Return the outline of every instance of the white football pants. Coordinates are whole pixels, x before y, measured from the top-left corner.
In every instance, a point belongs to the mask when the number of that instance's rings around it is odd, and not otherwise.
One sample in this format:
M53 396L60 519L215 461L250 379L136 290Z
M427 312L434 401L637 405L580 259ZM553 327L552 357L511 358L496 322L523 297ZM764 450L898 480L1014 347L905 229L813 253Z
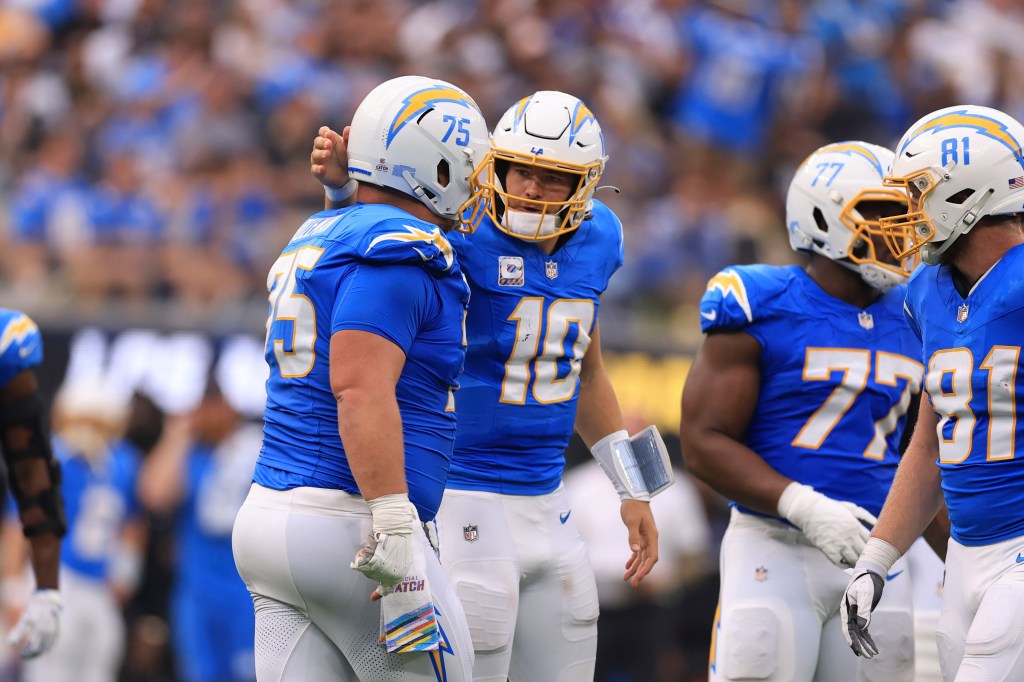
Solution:
M715 619L709 669L709 681L748 680L783 682L912 682L914 671L914 652L911 583L905 559L898 560L888 575L882 598L871 618L870 631L881 653L870 661L857 657L843 638L838 607L851 572L837 567L795 527L776 520L733 511L721 548L721 584L719 608Z
M542 496L520 496L474 491L446 489L437 520L441 562L465 610L475 651L474 680L492 682L592 682L596 658L598 603L596 584L585 546L574 525L563 486L555 491Z
M943 605L938 627L937 636L943 679L947 682L1016 682L1024 679L1024 537L1018 537L987 546L967 547L950 538L947 554Z
M349 566L371 529L371 510L362 498L337 490L302 487L280 492L254 484L236 518L232 536L236 567L253 597L256 620L256 666L258 682L466 682L471 679L472 651L464 614L424 534L423 539L429 585L440 616L438 622L447 643L439 652L389 653L379 641L381 605L369 599L377 584Z

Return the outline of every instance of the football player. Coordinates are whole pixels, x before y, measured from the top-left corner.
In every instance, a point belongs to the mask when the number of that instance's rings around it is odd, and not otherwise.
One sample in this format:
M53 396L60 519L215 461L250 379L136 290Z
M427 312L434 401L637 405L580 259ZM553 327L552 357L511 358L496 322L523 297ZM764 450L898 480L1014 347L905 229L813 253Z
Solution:
M878 218L906 210L904 197L881 182L893 155L888 149L860 142L841 142L818 149L799 166L787 192L786 217L791 247L808 255L806 267L736 266L712 277L699 307L704 338L683 390L681 431L684 455L691 472L732 501L731 520L722 543L720 601L714 624L709 678L714 681L748 679L779 681L909 681L913 678L911 587L902 562L883 574L890 587L879 608L877 636L889 642L886 656L866 663L850 656L842 640L838 604L847 575L865 543L898 465L900 441L912 396L919 392L923 370L917 345L903 318L904 283L908 269L895 264L882 239Z
M67 533L61 548L61 580L64 604L61 616L62 635L47 655L25 663L22 678L27 682L46 682L70 679L94 682L116 679L125 653L125 624L122 609L139 583L147 530L135 492L140 458L138 451L122 439L129 415L128 403L104 382L89 378L69 377L55 396L53 450L62 467L62 496L66 503ZM23 563L20 548L7 547L12 557L7 563L13 568Z
M1024 680L1024 459L1017 457L1016 447L1021 441L1024 381L1021 365L1021 337L1024 319L1024 125L1002 112L981 106L954 106L930 113L909 128L898 144L886 184L902 189L909 210L881 222L894 253L903 259L918 253L925 264L908 281L906 315L927 367L918 423L878 523L860 557L843 599L844 633L856 653L867 658L890 651L879 638L875 603L884 603L891 586L884 578L945 500L951 525L941 614L937 628L940 666L944 680Z
M256 667L258 680L469 680L473 652L462 611L420 524L432 520L440 503L455 436L454 392L465 357L463 324L469 291L445 231L457 222L470 193L470 177L487 152L487 127L477 105L465 92L443 81L409 76L388 80L368 94L353 115L348 161L360 179L357 206L314 214L302 224L267 275L270 308L265 354L270 367L263 443L251 489L234 523L233 546L237 568L253 597L256 617Z
M562 484L564 452L575 427L617 487L631 547L623 578L638 585L657 560L657 532L649 503L650 495L671 482L670 470L659 452L660 435L649 429L630 440L602 361L598 317L600 297L624 258L620 219L593 196L607 160L602 132L595 116L581 100L565 93L542 90L517 102L504 114L493 132L488 160L475 175L473 204L465 219L473 235L457 234L452 240L473 294L467 321L467 358L457 402L458 426L451 472L437 520L441 561L465 609L475 652L475 681L592 680L596 654L598 604L595 579ZM331 191L344 181L344 139L323 128L311 156L312 171ZM652 479L632 479L615 465L615 459L651 466Z
M42 341L37 325L21 311L0 309L0 448L6 468L6 477L19 509L23 533L28 540L35 583L35 588L19 620L9 635L9 643L19 651L22 658L32 658L50 649L58 639L62 602L58 586L61 540L66 530L65 510L61 493L61 468L52 451L46 405L39 391L34 369L42 362Z

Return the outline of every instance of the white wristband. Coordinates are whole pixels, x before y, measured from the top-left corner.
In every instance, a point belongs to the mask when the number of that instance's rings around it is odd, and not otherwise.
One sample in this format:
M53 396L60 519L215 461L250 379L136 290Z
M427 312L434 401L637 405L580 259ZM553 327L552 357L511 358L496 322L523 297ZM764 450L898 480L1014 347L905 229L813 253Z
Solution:
M353 177L344 185L337 188L324 186L326 197L333 203L338 203L346 201L354 195L358 186L357 182Z
M870 537L859 557L855 567L857 569L869 570L883 576L889 572L893 565L901 556L900 552L888 542L875 537Z
M591 449L592 455L602 468L615 488L620 500L637 499L648 502L651 496L644 492L631 492L627 485L621 465L616 468L616 456L615 449L618 444L629 445L629 435L627 430L620 430L607 435L596 443Z
M411 534L413 528L418 521L418 515L415 508L410 501L407 493L397 493L384 495L367 501L372 513L372 529L374 534L381 533L386 534L407 535Z
M790 515L794 501L801 493L805 489L815 493L812 487L792 481L784 490L780 496L777 505L779 515L787 520L791 520Z

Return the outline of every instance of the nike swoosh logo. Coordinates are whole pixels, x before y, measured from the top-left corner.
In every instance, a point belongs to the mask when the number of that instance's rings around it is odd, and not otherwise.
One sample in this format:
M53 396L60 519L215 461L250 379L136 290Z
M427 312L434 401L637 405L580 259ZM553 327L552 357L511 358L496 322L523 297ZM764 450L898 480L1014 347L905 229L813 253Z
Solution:
M886 575L886 579L887 581L891 581L900 575L905 571L901 570L894 573Z
M713 310L708 313L701 311L700 313L701 317L709 321L715 321L717 317L717 311Z
M904 153L907 158L912 158L922 153L921 151L914 153L908 151Z
M559 515L560 520L562 524L566 523L571 513L571 510L569 511Z
M1020 563L1024 562L1024 556L1022 556L1019 552L1016 558L1016 563Z

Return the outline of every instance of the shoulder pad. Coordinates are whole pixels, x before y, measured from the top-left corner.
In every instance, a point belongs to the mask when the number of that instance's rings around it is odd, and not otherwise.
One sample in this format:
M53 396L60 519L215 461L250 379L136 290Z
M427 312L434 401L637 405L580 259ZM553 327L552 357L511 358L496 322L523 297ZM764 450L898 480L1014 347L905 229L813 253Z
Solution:
M600 253L608 253L606 277L609 279L614 272L623 265L625 258L622 222L614 212L600 201L594 200L592 204L592 212L588 221L591 225L591 234L587 235L588 239L600 243Z
M357 243L358 255L363 260L380 264L412 264L419 265L437 274L447 274L456 270L454 253L451 244L438 226L411 218L409 220L391 219L379 221L361 235Z
M759 302L766 301L786 289L788 276L784 269L768 266L733 266L725 269L710 279L700 303L701 332L741 330L757 320L757 307Z
M42 360L42 340L38 327L34 321L25 314L18 311L1 311L0 318L2 329L0 333L0 362L3 366L0 371L8 380L23 370L39 365Z

